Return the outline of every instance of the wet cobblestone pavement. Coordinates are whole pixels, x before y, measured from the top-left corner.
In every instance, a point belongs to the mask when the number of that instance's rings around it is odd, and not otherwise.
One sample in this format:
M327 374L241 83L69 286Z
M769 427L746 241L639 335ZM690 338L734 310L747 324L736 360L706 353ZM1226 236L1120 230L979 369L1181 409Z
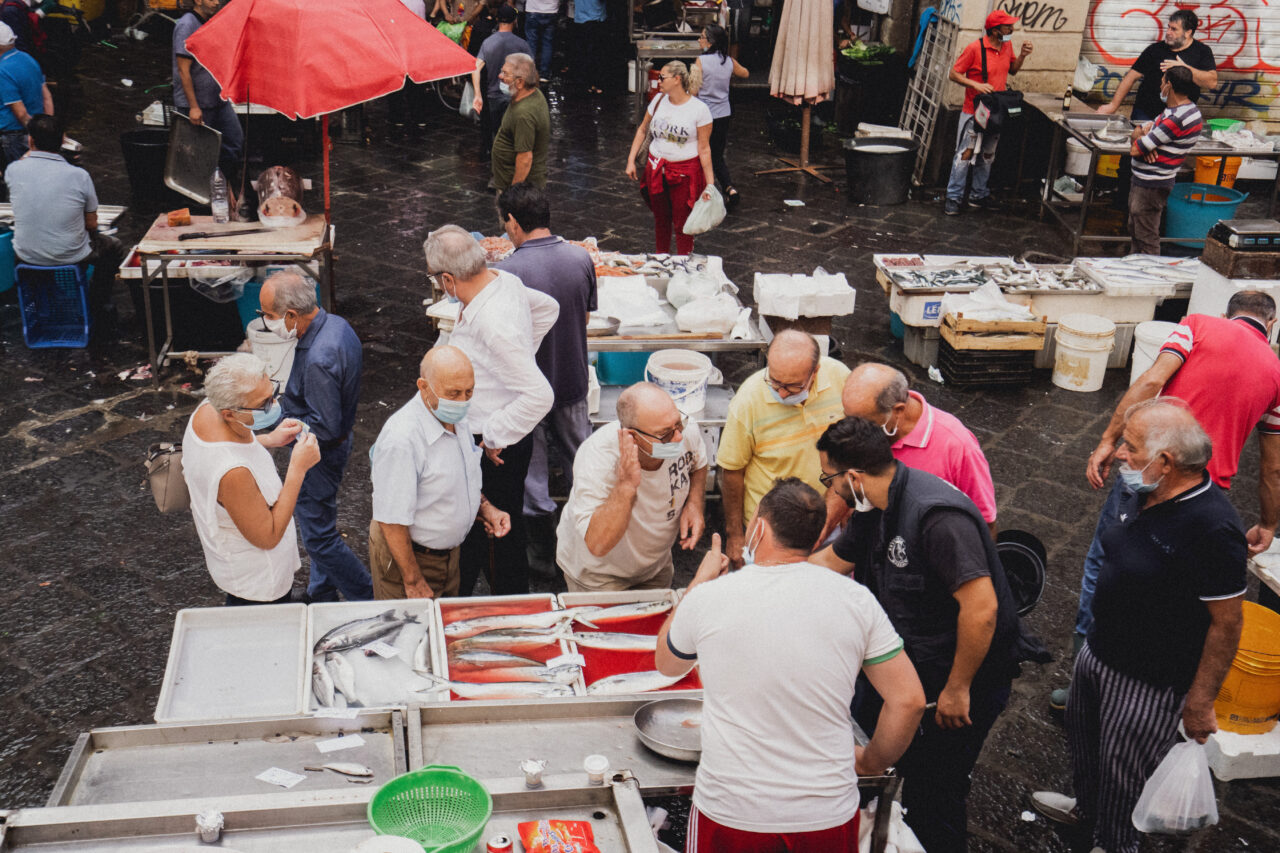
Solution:
M174 614L183 607L218 605L222 598L208 577L189 515L161 516L141 484L143 452L155 440L176 440L196 403L200 377L176 365L163 373L160 384L118 377L146 361L144 334L125 288L117 289L122 340L86 350L27 350L11 294L0 301L0 795L3 808L43 804L78 733L93 727L150 722L163 674ZM1028 666L978 765L970 805L974 851L1066 851L1073 842L1039 820L1022 821L1028 791L1070 784L1064 730L1046 708L1048 691L1067 682L1064 662L1083 558L1101 502L1082 477L1085 461L1126 383L1128 370L1110 370L1103 391L1083 395L1054 388L1044 370L1026 387L1001 391L958 391L929 382L888 333L888 305L873 277L872 252L898 251L970 254L1067 253L1061 232L1036 220L1033 207L1015 202L1006 211L944 218L935 200L881 208L849 205L840 186L789 176L750 177L752 171L774 165L763 122L768 98L752 91L738 97L729 153L743 201L720 228L698 240L698 250L724 256L726 272L748 295L752 272L808 272L818 265L845 272L858 289L857 311L835 325L844 360L882 359L903 367L931 402L957 414L981 439L995 476L1001 526L1029 530L1048 546L1049 577L1044 597L1029 620L1061 660L1045 667ZM434 103L427 130L392 128L381 103L365 108L370 145L337 145L333 155L339 313L351 321L365 345L365 377L354 453L340 496L341 525L363 557L370 504L366 451L387 416L412 393L416 364L435 336L420 304L426 286L420 245L428 230L450 221L491 234L500 231L475 128ZM597 96L552 84L554 140L549 171L555 231L573 239L595 234L603 248L645 252L652 244L651 218L622 170L632 130L629 99ZM166 24L146 42L85 49L78 91L59 95L103 204L128 204L128 186L117 138L169 77ZM1144 840L1148 851L1280 850L1280 785L1270 782L1218 783L1221 824L1189 839ZM1233 499L1250 524L1256 514L1257 445L1250 445ZM151 216L132 210L119 221L121 239L135 243ZM730 381L741 381L755 364L731 359L722 362ZM298 165L319 182L318 145ZM548 572L535 578L539 590L564 587ZM818 159L841 166L831 146ZM692 571L687 558L679 568L677 584ZM312 192L307 207L320 210L319 193Z

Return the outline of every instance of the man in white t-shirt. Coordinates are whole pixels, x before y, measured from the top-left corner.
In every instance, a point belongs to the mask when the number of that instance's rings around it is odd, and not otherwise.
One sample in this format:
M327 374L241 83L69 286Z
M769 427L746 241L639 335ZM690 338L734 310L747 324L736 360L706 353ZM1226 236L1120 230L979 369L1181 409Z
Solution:
M748 530L743 569L727 575L718 535L680 603L660 631L655 658L658 671L670 676L686 673L696 662L704 688L701 761L697 773L688 830L688 853L775 849L806 853L858 851L858 775L882 775L908 748L924 711L924 691L890 619L867 588L806 560L826 518L825 503L816 490L795 477L779 480L761 500ZM864 747L855 746L850 706L860 671L885 699L872 740Z
M557 530L557 563L563 572L569 591L586 591L669 588L674 570L671 549L677 538L685 551L694 548L705 529L704 504L708 461L698 424L682 416L667 391L644 381L622 391L617 404L618 421L599 429L579 447L573 466L573 485Z

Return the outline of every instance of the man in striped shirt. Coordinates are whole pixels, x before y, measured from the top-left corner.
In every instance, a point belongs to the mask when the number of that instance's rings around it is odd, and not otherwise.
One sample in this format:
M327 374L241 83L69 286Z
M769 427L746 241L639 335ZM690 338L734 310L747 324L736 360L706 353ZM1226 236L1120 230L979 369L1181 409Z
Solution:
M1189 68L1182 66L1172 66L1164 73L1159 94L1168 107L1154 121L1135 129L1130 154L1133 159L1131 188L1129 202L1129 229L1132 236L1132 249L1135 253L1160 254L1159 231L1161 216L1180 167L1201 133L1202 117L1193 99L1198 91Z

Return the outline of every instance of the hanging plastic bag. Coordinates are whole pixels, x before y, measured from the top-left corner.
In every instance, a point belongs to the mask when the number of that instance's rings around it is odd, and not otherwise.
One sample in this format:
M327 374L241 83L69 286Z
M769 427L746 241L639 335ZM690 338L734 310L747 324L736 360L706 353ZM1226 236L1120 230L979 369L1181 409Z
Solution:
M739 314L740 308L735 298L727 293L695 299L687 303L677 310L676 317L677 328L682 332L726 335L732 330Z
M883 851L887 853L926 853L912 831L905 823L901 803L895 800L890 802L892 807L889 831ZM878 797L870 801L861 812L859 821L858 844L859 853L873 853L872 839L879 802Z
M676 310L696 299L714 297L722 291L722 285L718 280L705 272L690 273L683 270L677 270L671 276L666 291L666 299Z
M1093 63L1084 57L1080 57L1075 70L1072 87L1074 91L1081 93L1088 93L1093 89L1097 77L1101 71L1101 67Z
M474 87L470 79L466 79L459 105L459 113L465 118L472 118L475 112L474 107L475 92Z
M1132 822L1139 831L1146 833L1187 834L1218 823L1219 817L1205 746L1190 740L1175 745L1161 762L1147 782L1132 815Z
M694 205L683 227L683 233L687 235L698 235L711 230L719 225L724 219L726 215L726 208L720 192L713 186L707 186L706 191L710 196L707 200L699 196L698 200Z

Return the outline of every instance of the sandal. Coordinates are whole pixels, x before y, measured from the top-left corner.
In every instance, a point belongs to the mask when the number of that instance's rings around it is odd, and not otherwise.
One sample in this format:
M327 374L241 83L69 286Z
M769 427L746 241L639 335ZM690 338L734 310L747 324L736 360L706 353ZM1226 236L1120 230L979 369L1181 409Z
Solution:
M740 193L735 188L731 187L726 190L725 199L727 207L736 207L741 199Z

